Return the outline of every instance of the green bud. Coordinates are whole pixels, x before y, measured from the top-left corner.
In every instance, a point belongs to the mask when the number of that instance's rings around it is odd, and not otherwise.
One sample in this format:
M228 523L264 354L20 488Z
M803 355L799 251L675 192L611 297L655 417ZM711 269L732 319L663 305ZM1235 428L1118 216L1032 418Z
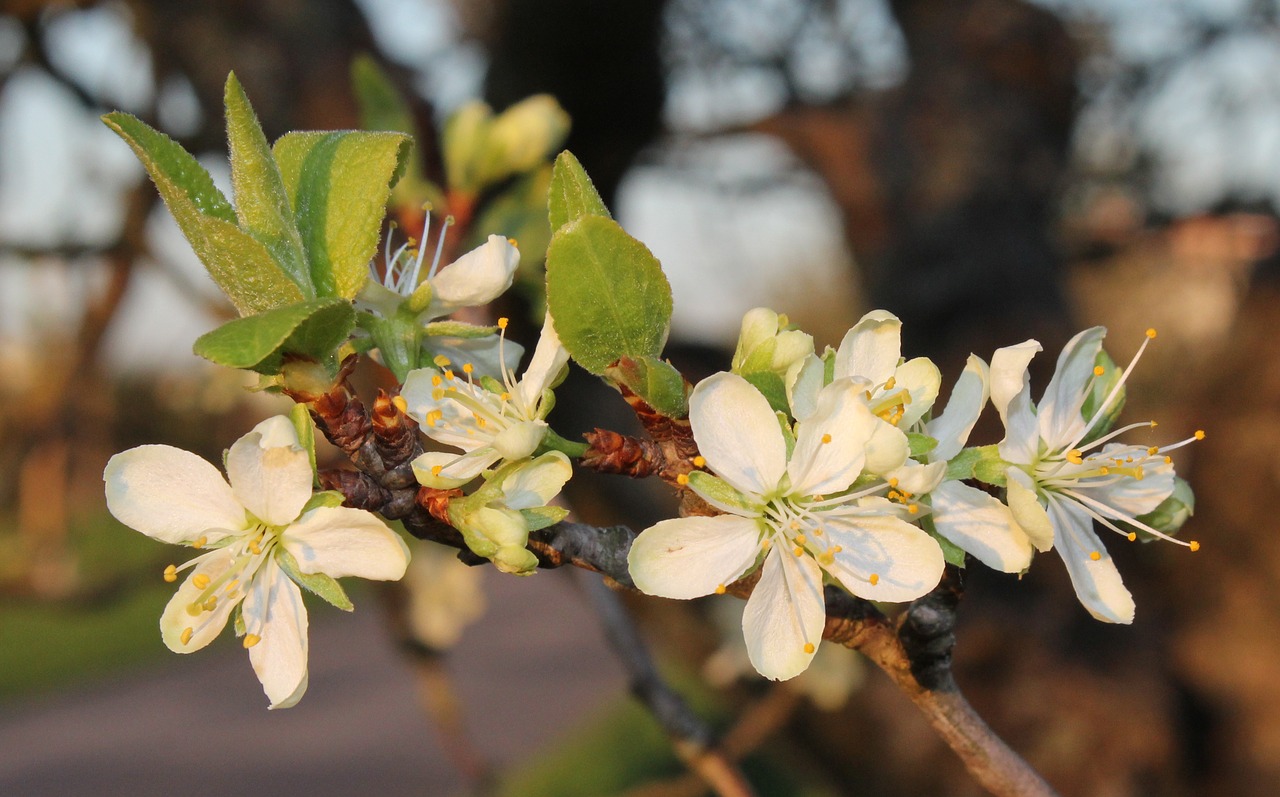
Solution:
M1176 535L1187 520L1194 514L1195 502L1194 494L1188 482L1180 477L1175 477L1173 492L1152 511L1135 519L1148 526L1168 535ZM1155 538L1153 535L1134 529L1145 542Z
M570 124L569 116L550 95L542 94L530 97L510 107L493 119L482 153L475 165L478 185L482 187L512 175L528 171L544 163L563 142L568 132Z
M463 106L453 113L445 123L442 135L442 147L447 185L452 190L473 194L481 187L476 175L475 164L478 155L483 152L493 121L491 108L483 102L473 101Z
M492 559L493 564L502 572L515 575L524 576L532 575L537 572L538 561L535 555L524 547L514 546L508 546L499 549Z

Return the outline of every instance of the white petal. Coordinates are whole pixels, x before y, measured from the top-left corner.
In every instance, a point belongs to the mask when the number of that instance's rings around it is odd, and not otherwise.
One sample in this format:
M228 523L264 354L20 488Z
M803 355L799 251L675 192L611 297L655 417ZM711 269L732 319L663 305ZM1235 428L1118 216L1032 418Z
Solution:
M1003 421L1005 421L1008 404L1028 383L1028 365L1035 355L1042 350L1041 344L1032 339L1016 345L997 349L992 358L990 368L990 399Z
M777 372L784 373L794 364L814 353L814 345L812 336L799 330L785 330L777 334L775 347L772 360L772 369Z
M887 474L903 465L909 456L910 448L906 435L902 430L884 421L877 419L871 438L868 443L865 452L864 470L868 473L879 475Z
M1104 327L1093 327L1079 333L1068 342L1058 359L1055 372L1037 409L1041 436L1052 448L1070 443L1085 430L1086 420L1081 413L1081 408L1088 393L1088 387L1106 331Z
M518 249L502 236L491 235L485 243L465 254L431 278L432 297L427 314L431 319L451 313L459 308L487 304L510 288L520 257Z
M894 470L887 474L887 480L897 479L896 487L901 490L913 495L921 495L933 491L942 481L945 476L948 463L941 461L923 465L913 460L908 460L903 466Z
M282 526L296 519L304 504L311 498L313 474L308 453L300 444L292 423L286 416L275 416L262 422L232 445L227 456L226 465L233 492L246 509L261 520L271 525Z
M1009 508L991 495L957 481L947 481L940 485L931 495L935 528L939 534L993 569L1009 573L1021 573L1030 565L1034 549L1026 533L1014 520Z
M635 586L646 594L677 599L689 599L711 594L718 586L732 583L754 565L760 548L761 525L757 520L728 515L713 517L688 517L662 521L641 533L634 542L628 555L628 565Z
M548 427L545 420L514 422L491 437L490 446L504 459L514 461L531 456L545 437Z
M224 585L215 584L228 570L235 558L239 546L233 546L212 551L199 557L199 561L168 603L160 618L160 627L163 641L170 650L179 653L189 653L207 646L224 628L232 611L243 597L245 586L236 586L229 594ZM202 603L211 596L218 598L212 612L197 607L194 613L190 610L198 597ZM197 587L194 582L197 577L210 579L203 588ZM186 643L182 643L182 635L188 627L193 631Z
M445 467L455 462L458 458L458 454L435 451L425 452L413 460L412 467L416 480L422 485L436 489L452 489L460 487L470 481L474 476L463 478L450 478L443 475L443 471ZM440 468L439 472L434 471L436 467Z
M552 451L544 454L518 468L503 481L502 488L505 497L504 502L508 508L516 510L545 506L557 495L572 475L572 466L567 457L560 452Z
M489 376L501 381L503 369L514 372L518 368L524 349L520 344L494 335L477 338L466 338L451 336L432 335L424 342L432 355L442 355L454 363L471 363L474 367L476 377Z
M321 507L308 512L296 523L285 529L281 536L281 543L296 560L302 572L308 574L323 573L336 578L354 576L374 580L397 580L402 577L409 560L408 548L401 538L371 512L345 507Z
M307 683L308 619L299 588L269 561L261 570L244 602L243 616L247 632L258 635L261 641L249 648L251 664L271 703L269 708L285 708L296 704L305 691Z
M896 316L884 310L875 310L866 314L845 336L839 345L835 367L835 379L850 376L865 378L876 387L893 375L900 359L901 343L901 322Z
M797 424L797 439L787 470L791 480L791 493L798 495L826 494L846 490L860 474L865 458L865 451L874 433L884 423L870 412L861 395L861 383L846 379L835 381L820 391L815 412L805 420Z
M775 413L764 396L739 375L721 372L701 381L690 395L690 423L701 454L711 470L740 491L762 495L774 492L786 468L786 446Z
M929 454L930 459L936 461L948 461L962 450L988 399L988 367L982 359L971 354L961 375L954 385L945 409L927 424L925 432L939 442Z
M810 355L803 360L799 367L788 371L786 390L793 417L797 420L804 420L816 410L817 398L825 379L825 362L816 355Z
M786 680L798 675L808 667L820 642L825 622L825 605L821 572L816 562L809 555L796 556L778 545L766 556L762 576L747 602L743 617L743 633L751 663L762 676L775 680Z
M439 475L445 479L465 483L473 479L486 469L490 467L501 459L500 455L492 446L484 446L452 458L448 463L444 465Z
M1074 489L1114 510L1116 515L1134 517L1151 512L1173 492L1175 481L1174 466L1158 457L1148 456L1145 448L1119 445L1107 445L1101 452L1102 457L1123 459L1132 456L1136 463L1141 463L1143 478L1122 477L1118 479L1114 475L1084 480L1077 483Z
M1005 461L1018 464L1028 465L1035 461L1040 453L1040 431L1036 416L1030 400L1030 385L1026 385L1008 404L1005 420L1006 426L1006 435L998 445L998 452Z
M909 391L911 401L904 406L904 413L899 423L902 428L909 429L932 408L940 389L941 375L936 365L926 357L917 357L904 363L895 370L894 375L895 384L894 391L905 389Z
M1006 470L1007 497L1008 506L1015 521L1027 536L1037 550L1044 552L1052 547L1054 538L1053 527L1045 510L1039 502L1034 481L1025 471L1015 467L1011 467Z
M164 445L145 445L112 456L104 471L107 504L111 514L126 525L160 541L178 544L191 542L204 535L208 542L215 542L226 536L226 530L242 530L246 524L245 511L218 470L205 460L187 451Z
M1081 507L1067 500L1051 499L1049 507L1055 531L1055 545L1066 565L1078 598L1093 617L1106 622L1128 624L1134 620L1135 606L1132 596L1124 586L1115 564L1092 530L1092 519ZM1099 557L1096 561L1092 557L1095 552Z
M544 391L555 383L568 361L569 355L559 338L550 315L546 315L540 337L529 365L516 388L520 398L526 407L533 408L540 400Z
M841 546L842 550L834 555L834 562L823 567L852 594L871 600L891 602L908 602L927 593L940 582L945 563L940 545L922 529L889 515L828 518L824 528L830 544Z

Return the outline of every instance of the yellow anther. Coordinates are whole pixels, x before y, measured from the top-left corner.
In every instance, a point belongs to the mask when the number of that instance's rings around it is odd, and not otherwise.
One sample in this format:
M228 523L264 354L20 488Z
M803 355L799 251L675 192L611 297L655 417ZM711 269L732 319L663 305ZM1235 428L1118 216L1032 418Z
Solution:
M1164 457L1164 461L1167 465L1172 463L1172 457L1167 455Z
M684 486L689 483L689 478L687 474L681 473L676 478L677 484Z
M1148 448L1147 452L1149 456L1153 456L1159 452L1159 446L1152 446Z
M1204 440L1206 436L1205 430L1197 430L1194 434L1195 439L1199 441L1200 440Z
M1080 465L1082 462L1083 453L1078 449L1073 449L1066 454L1066 460L1072 464Z
M1158 427L1158 422L1154 420L1153 420L1151 421L1150 422L1150 428L1154 429Z
M1101 553L1098 551L1094 551L1089 554L1091 560L1095 561L1099 561L1101 558Z
M200 573L192 577L192 584L198 589L203 590L209 585L211 578L206 574Z
M892 390L896 385L896 377L892 376L884 383L884 390Z
M473 364L469 363L464 363L462 369L464 373L469 374L473 373L474 369Z
M442 465L433 465L430 470L432 475L438 477L442 471Z
M482 417L477 415L475 418L476 425L481 428L483 428L487 425L487 421Z
M437 367L444 368L447 366L451 365L451 360L443 354L439 354L434 357L432 361Z
M814 536L821 537L823 534L823 530L820 528L813 528L812 532Z
M1095 376L1102 376L1105 372L1105 368L1099 365L1094 368L1093 372Z
M1154 328L1150 328L1146 330L1146 335L1148 339L1155 339L1157 336L1157 332Z
M913 515L918 513L919 509L919 504L912 504L907 507L909 513Z
M1188 546L1191 551L1194 552L1198 551L1200 548L1200 542L1193 540L1189 542Z
M700 468L705 467L706 463L705 458L700 455L693 458L692 463L695 467Z
M256 555L260 555L262 552L259 539L256 539L250 543L248 547L251 552Z
M807 540L804 534L799 534L795 536L794 540L796 544L802 546L806 544Z
M726 586L723 584L719 584L715 589L715 594L721 595L725 594L726 590Z
M904 497L901 493L896 490L890 490L886 495L886 499L893 501L901 501Z
M180 633L180 642L184 645L188 644L193 636L195 630L191 627L187 627Z
M396 407L398 411L404 414L408 414L408 406L406 401L402 396L398 395L392 398L392 404Z
M802 556L805 550L800 546L795 546L793 549L793 554L798 557Z
M453 380L456 378L454 372L450 369L446 369L444 372L444 378L447 380Z
M1106 466L1101 466L1099 470L1101 475L1108 475L1110 472L1110 468Z
M497 321L497 325L499 329L505 330L508 326L509 320L507 317L500 317Z
M509 401L512 395L508 392L504 392L500 394L500 400L505 401Z
M1127 535L1128 541L1132 542L1136 541L1138 536L1136 532L1131 532Z
M431 380L433 387L439 387L442 385L443 381L442 377L437 374L432 376Z
M805 643L803 649L806 654L813 654L816 649L813 643Z
M821 444L828 444L832 441L832 437L829 433L823 435L821 439Z
M193 548L199 549L205 546L208 541L206 536L201 536L191 544Z
M260 635L249 633L245 635L242 645L247 649L251 648L258 644L261 640Z
M761 544L761 549L764 551L768 551L772 546L772 540L766 538Z
M508 238L507 240L510 245L518 248L518 244L516 239L514 238Z
M1143 467L1139 466L1141 467L1136 468L1134 475L1134 479L1140 481L1144 479L1145 473Z
M838 545L836 545L830 550L834 553L839 553L843 551L843 547Z
M834 563L834 557L830 551L828 551L821 554L817 557L818 563L829 566Z
M878 574L872 573L869 577L869 583L873 586L877 585L879 581L879 577Z
M887 481L890 487L897 487L900 481L896 478L891 478Z
M171 583L177 581L177 574L176 565L170 564L163 570L163 577L165 581Z
M870 401L871 401L872 397L872 395L871 391L867 390L864 393L865 400Z
M224 591L227 593L231 593L240 583L238 579L233 579L225 586Z

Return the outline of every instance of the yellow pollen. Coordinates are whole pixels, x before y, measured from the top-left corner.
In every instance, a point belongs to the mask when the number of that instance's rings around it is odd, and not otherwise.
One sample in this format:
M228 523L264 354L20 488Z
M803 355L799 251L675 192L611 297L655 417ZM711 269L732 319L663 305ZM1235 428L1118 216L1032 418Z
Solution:
M793 554L798 557L803 556L804 550L801 546L797 546L793 548Z
M1194 552L1198 551L1200 548L1200 542L1193 540L1189 542L1188 546L1191 551Z
M879 577L878 574L872 573L869 577L869 583L873 586L877 585L879 581Z
M509 319L506 317L500 317L497 321L497 325L499 329L505 330L509 323Z
M1148 448L1148 455L1153 456L1159 452L1159 446L1152 446Z
M1199 441L1205 439L1206 433L1202 430L1197 430L1194 434L1195 439Z
M194 633L194 629L191 627L187 627L180 633L180 642L184 645L189 644L190 641Z
M193 576L192 581L193 585L198 589L203 590L208 586L211 580L208 575L203 573Z
M465 363L462 369L464 373L469 374L473 373L474 369L473 364L469 363Z
M884 390L892 390L896 385L896 377L891 376L884 384Z
M867 401L871 401L872 397L872 395L871 391L867 390L868 391L864 391L864 396Z
M761 545L762 550L767 551L772 547L772 540L766 538Z
M443 381L442 377L437 374L432 376L431 380L433 387L439 387L442 385Z
M163 577L165 581L171 583L177 581L176 565L170 564L163 570Z
M843 551L843 547L838 545L836 546L835 546L831 549L833 553L839 553Z
M1105 372L1105 368L1099 365L1094 368L1093 372L1095 376L1102 376Z
M909 513L914 515L918 513L919 509L918 504L912 504L907 507Z
M681 473L676 478L677 484L684 486L689 483L689 478L687 474Z
M1172 462L1172 457L1170 456L1165 456L1163 461L1167 464L1171 464Z
M829 434L824 434L821 439L822 444L829 444L832 440L832 436Z
M794 539L797 545L801 546L805 545L807 541L805 535L799 533Z
M224 591L230 594L240 583L238 579L233 579L225 586Z
M250 633L245 635L243 641L243 645L246 649L251 648L258 644L261 640L261 636Z
M444 372L444 378L447 380L454 380L455 376L454 372L450 369L446 369Z
M202 548L208 541L206 536L201 536L196 540L192 543L192 547L198 549Z
M700 455L694 457L692 461L693 467L701 468L705 466L706 462L705 458Z
M723 584L719 584L715 589L715 593L720 595L725 594L726 590L726 586Z
M505 401L510 400L511 396L510 392L504 392L500 394L500 400Z
M252 553L256 555L261 555L262 551L259 540L256 539L249 544L249 549Z
M397 409L397 410L403 414L407 414L408 410L408 406L406 401L402 396L398 395L392 399L392 403Z
M1072 464L1080 465L1082 462L1083 453L1078 449L1073 449L1066 454L1066 460Z
M487 425L487 421L482 417L477 415L475 418L476 423L478 427L483 428Z
M1132 542L1136 541L1138 536L1136 532L1131 532L1127 535L1128 541Z
M1110 471L1109 467L1105 466L1101 466L1100 471L1101 475L1109 475Z
M1134 478L1139 481L1143 480L1145 474L1144 470L1141 466L1136 469L1134 474Z
M834 561L834 557L830 551L828 551L819 555L817 558L820 563L824 565L831 565Z
M895 490L890 490L886 495L886 499L893 501L898 501L903 498L902 494Z
M815 647L813 643L805 643L803 649L806 654L813 654L815 651Z
M1101 553L1098 551L1094 551L1089 554L1091 560L1095 561L1099 561L1101 558Z
M814 535L819 537L823 535L823 530L820 528L815 528L811 531Z
M438 367L442 368L451 365L451 360L443 354L438 354L433 359L433 363Z
M1158 427L1158 422L1154 420L1153 420L1151 421L1150 422L1150 428L1154 429Z
M897 487L900 481L896 478L890 478L888 482L889 486L893 487Z
M444 400L445 392L443 389L438 388L432 391L432 396L433 400L438 401Z
M434 427L442 418L444 413L440 410L433 410L424 417L429 427Z
M442 465L435 465L431 467L431 474L434 476L439 476L442 470Z
M510 245L514 247L518 247L517 240L514 238L508 238L507 240Z
M1150 328L1146 330L1146 335L1148 339L1155 339L1157 336L1157 332L1154 328Z

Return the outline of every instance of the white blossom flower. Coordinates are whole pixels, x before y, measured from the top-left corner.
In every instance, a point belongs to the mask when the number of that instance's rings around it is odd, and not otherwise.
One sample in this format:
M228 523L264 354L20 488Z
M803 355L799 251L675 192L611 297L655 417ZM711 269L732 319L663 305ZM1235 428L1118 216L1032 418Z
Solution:
M531 361L522 378L517 381L512 371L504 367L500 385L495 381L475 380L471 363L462 364L463 379L459 377L448 360L437 358L443 372L429 368L415 370L408 375L401 393L405 412L419 422L427 435L438 442L460 449L465 453L445 461L433 461L430 470L419 470L419 480L428 486L442 488L459 487L502 460L513 461L532 456L547 434L548 426L544 419L554 405L550 390L562 375L569 358L548 315ZM500 319L499 326L505 329L506 319Z
M1093 521L1134 541L1138 530L1196 549L1199 543L1179 541L1137 519L1157 508L1174 491L1175 479L1169 451L1203 437L1203 433L1164 447L1111 442L1123 433L1140 428L1155 428L1155 421L1132 424L1104 434L1122 396L1122 388L1155 331L1150 329L1140 349L1113 386L1103 391L1089 415L1085 414L1086 402L1098 394L1096 382L1109 374L1099 360L1105 328L1095 327L1077 334L1061 352L1054 375L1038 405L1032 405L1026 366L1040 347L1034 340L998 351L992 361L992 400L1005 424L1006 436L999 446L1000 457L1011 465L1006 471L1009 509L1030 542L1042 552L1054 547L1064 560L1079 600L1096 619L1118 623L1132 623L1135 605L1113 561L1092 529Z
M119 521L157 540L208 550L180 567L170 565L165 572L166 581L176 581L179 571L192 571L161 614L162 640L173 651L186 654L204 647L219 634L236 608L241 606L244 644L273 709L292 706L302 697L307 685L307 616L299 589L289 574L299 578L356 576L379 580L399 580L408 564L408 550L401 538L368 511L328 506L306 509L312 496L312 467L289 418L279 415L262 422L232 445L225 458L230 485L212 464L189 452L163 445L145 445L112 456L104 472L108 508Z
M662 521L639 535L629 554L629 570L638 589L653 595L685 600L725 590L725 586L754 568L763 553L763 573L747 604L742 624L750 658L759 673L771 679L788 679L805 670L817 649L825 621L824 572L856 596L879 601L909 601L926 593L938 583L945 563L938 543L925 532L902 519L908 510L874 494L885 489L883 482L867 489L849 490L868 461L868 444L877 443L879 456L900 466L908 455L905 435L871 414L863 398L864 382L842 378L820 390L812 413L795 426L793 447L765 397L740 376L723 372L700 382L690 397L690 420L696 441L712 475L700 471L690 474L688 485L724 514L713 517L688 517ZM884 449L895 438L897 452L891 458ZM880 427L889 428L890 435L878 435Z

